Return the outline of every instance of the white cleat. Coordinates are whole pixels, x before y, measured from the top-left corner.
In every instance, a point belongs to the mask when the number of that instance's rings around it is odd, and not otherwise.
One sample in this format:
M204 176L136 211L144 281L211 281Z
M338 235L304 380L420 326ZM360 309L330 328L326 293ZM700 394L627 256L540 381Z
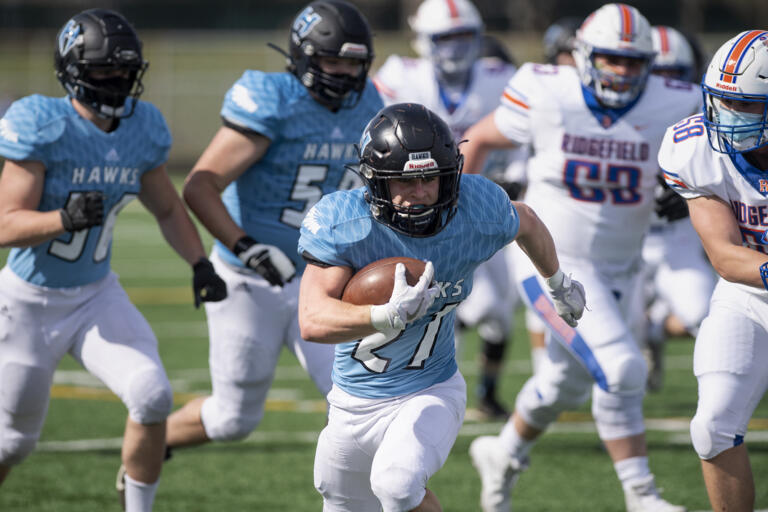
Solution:
M528 460L521 461L510 456L501 444L498 436L480 436L471 443L469 451L473 464L480 474L482 486L481 497L481 507L484 512L510 512L510 492L520 475L528 466Z
M653 475L649 476L633 484L629 489L625 489L625 499L627 512L687 512L686 508L682 506L672 504L666 501L659 496L659 492L655 485Z

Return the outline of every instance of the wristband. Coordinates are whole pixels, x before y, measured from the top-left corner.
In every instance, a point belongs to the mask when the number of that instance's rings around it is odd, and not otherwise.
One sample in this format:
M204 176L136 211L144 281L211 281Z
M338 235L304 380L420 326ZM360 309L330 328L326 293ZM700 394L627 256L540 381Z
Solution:
M559 268L551 277L545 279L547 285L549 289L553 291L560 289L563 285L565 278L564 272Z
M768 262L765 262L759 267L760 273L761 278L765 289L768 290Z
M241 253L257 243L257 241L251 237L247 235L243 236L243 237L236 241L231 251L238 257Z

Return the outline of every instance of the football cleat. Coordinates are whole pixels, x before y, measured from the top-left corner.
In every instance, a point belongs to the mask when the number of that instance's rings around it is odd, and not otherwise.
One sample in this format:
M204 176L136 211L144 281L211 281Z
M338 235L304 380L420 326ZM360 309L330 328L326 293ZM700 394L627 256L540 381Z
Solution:
M480 398L477 408L478 408L479 412L489 419L505 419L509 416L509 412L494 396L485 396Z
M126 510L125 499L125 480L126 470L125 465L121 464L118 470L116 480L116 489L120 502L122 510Z
M521 474L528 466L528 459L520 460L509 455L506 450L502 447L498 436L480 436L472 442L469 450L472 462L480 475L482 487L481 494L481 507L484 512L510 512L510 492Z
M672 504L666 501L659 496L659 490L655 487L654 476L650 475L628 487L625 491L625 500L627 512L687 512L686 508L682 506Z

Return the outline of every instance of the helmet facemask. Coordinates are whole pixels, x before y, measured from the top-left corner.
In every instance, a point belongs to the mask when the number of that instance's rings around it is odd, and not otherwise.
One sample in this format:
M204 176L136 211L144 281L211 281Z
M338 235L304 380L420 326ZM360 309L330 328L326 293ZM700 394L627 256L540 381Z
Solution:
M366 185L366 199L369 203L372 214L376 220L385 224L396 231L412 237L427 237L435 235L443 229L455 214L458 198L459 178L463 164L463 156L459 155L456 166L439 168L430 165L430 169L416 170L395 170L375 169L364 163L360 164L358 173ZM404 206L394 203L389 184L394 179L439 179L437 202L432 204Z
M482 44L481 32L476 29L466 28L457 31L421 36L428 39L429 56L433 65L439 81L449 85L465 85L474 63L481 56Z
M631 103L639 97L646 85L651 67L652 55L593 48L580 42L577 46L577 63L583 66L582 80L586 86L592 90L601 104L609 108L621 108ZM630 59L637 59L641 64L641 72L629 76L616 73L596 63L596 57L603 55L608 57L615 56Z
M732 155L751 151L768 145L768 31L752 30L743 32L722 45L715 53L701 83L704 102L704 123L707 130L710 145L716 151Z
M715 90L703 84L704 107L705 113L705 125L707 129L711 146L718 152L732 154L746 152L768 145L768 96L752 96L731 94Z

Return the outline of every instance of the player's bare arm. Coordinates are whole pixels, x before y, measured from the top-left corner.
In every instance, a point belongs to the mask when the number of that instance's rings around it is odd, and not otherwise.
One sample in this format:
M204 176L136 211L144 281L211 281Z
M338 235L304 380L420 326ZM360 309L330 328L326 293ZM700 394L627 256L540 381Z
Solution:
M36 245L60 235L65 231L60 213L56 210L45 212L37 211L43 189L45 170L43 163L38 161L18 161L6 160L0 178L0 247L23 247Z
M271 141L266 137L255 133L246 135L224 125L218 131L193 168L185 182L183 196L186 203L211 234L230 248L246 234L232 219L225 207L220 196L224 189L264 155L269 147Z
M500 132L496 125L494 117L495 113L491 112L465 132L463 139L468 140L461 145L461 151L464 156L464 165L463 172L474 174L480 173L482 171L488 152L494 149L512 149L518 147L518 144L510 140Z
M763 288L759 270L760 266L768 260L768 256L750 248L742 246L742 237L731 208L719 198L703 196L688 200L688 204L691 220L702 241L705 250L713 266L719 275L726 280Z
M513 202L518 214L520 223L516 241L532 262L542 276L547 278L555 274L559 267L558 259L553 239L545 224L541 221L532 208L521 202Z
M171 181L166 171L165 165L161 165L143 174L141 191L138 198L156 219L163 235L170 245L184 260L193 265L206 255L199 235Z
M308 264L302 278L299 297L299 322L302 338L309 341L325 343L337 343L358 339L376 332L371 322L371 306L360 306L341 301L342 291L354 273L350 267L335 266L324 267Z

